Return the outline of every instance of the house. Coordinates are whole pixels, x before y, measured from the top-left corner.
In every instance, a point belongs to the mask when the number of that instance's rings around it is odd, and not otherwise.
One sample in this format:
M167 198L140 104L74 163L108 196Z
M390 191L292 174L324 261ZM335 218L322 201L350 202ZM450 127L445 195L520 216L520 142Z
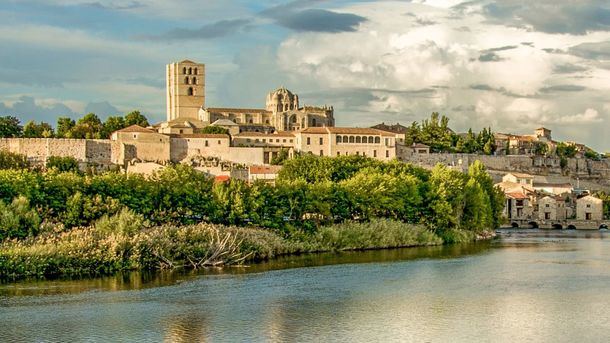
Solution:
M262 180L267 182L274 183L280 170L281 170L281 166L271 165L253 165L248 167L249 177L249 181L252 182L259 180Z
M533 212L533 208L531 205L529 196L521 192L509 192L505 193L506 201L506 205L504 211L505 216L510 220L522 220L531 218Z
M545 193L550 194L559 195L572 193L573 188L570 183L538 183L534 182L533 185L534 190Z
M507 174L502 178L503 182L510 182L525 185L529 185L527 186L533 187L533 181L534 177L532 175L523 173L519 173L513 172L514 173L509 173Z
M596 197L589 195L576 199L576 216L577 220L599 221L603 219L603 201Z
M572 210L566 204L565 198L557 196L546 196L538 200L538 219L542 221L556 221L565 220L572 215Z

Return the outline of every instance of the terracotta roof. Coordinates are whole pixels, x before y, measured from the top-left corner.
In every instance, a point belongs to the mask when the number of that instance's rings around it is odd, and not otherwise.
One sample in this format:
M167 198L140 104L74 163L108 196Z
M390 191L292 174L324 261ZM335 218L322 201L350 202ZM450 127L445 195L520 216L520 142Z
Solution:
M114 132L125 132L129 133L131 132L150 133L156 133L155 131L148 129L145 128L135 124L116 131Z
M291 138L295 137L295 134L291 132L280 132L272 133L252 132L242 132L233 136L236 137L267 137L271 138L276 137L291 137Z
M215 176L214 181L218 183L223 182L228 182L230 180L230 176L226 175L217 175L219 176Z
M270 165L268 166L254 165L249 167L249 173L252 174L278 174L282 167L280 166Z
M513 199L519 200L523 200L528 199L528 198L529 197L524 194L519 192L508 192L510 193L506 193L506 196Z
M198 133L196 134L183 134L177 135L178 137L185 138L230 138L229 135L225 134L206 134Z
M319 134L325 134L329 133L329 132L326 127L310 127L299 131L302 133Z
M211 108L205 108L206 111L211 112L221 112L240 113L272 113L272 112L265 109L257 109L237 108L213 108L209 107Z

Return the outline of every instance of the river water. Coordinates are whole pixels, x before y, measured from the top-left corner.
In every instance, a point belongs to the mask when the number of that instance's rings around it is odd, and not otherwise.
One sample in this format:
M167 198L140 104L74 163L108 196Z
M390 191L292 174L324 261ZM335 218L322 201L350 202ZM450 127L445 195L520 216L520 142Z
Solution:
M0 341L58 341L67 342L84 341L197 342L303 341L376 342L409 341L424 342L610 342L610 234L598 231L531 231L502 231L499 239L492 242L442 247L402 249L293 257L243 268L233 268L185 273L129 274L106 278L79 280L31 281L0 285Z

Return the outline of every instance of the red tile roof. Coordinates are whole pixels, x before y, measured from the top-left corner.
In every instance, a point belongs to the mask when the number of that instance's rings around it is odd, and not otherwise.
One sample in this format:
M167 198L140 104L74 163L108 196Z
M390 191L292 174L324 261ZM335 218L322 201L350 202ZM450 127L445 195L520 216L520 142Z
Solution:
M509 192L511 193L506 193L506 196L513 199L519 200L523 200L528 199L528 198L525 194L517 192Z
M260 165L254 165L249 167L249 173L252 174L278 174L282 167L281 166L269 165L262 166Z

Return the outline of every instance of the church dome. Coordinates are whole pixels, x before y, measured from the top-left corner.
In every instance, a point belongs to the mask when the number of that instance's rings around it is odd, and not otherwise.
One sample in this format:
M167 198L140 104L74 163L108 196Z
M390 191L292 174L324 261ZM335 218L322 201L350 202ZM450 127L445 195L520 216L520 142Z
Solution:
M296 109L298 108L298 96L297 96L289 90L283 86L269 93L267 97L267 101L266 108L270 111L279 112Z

